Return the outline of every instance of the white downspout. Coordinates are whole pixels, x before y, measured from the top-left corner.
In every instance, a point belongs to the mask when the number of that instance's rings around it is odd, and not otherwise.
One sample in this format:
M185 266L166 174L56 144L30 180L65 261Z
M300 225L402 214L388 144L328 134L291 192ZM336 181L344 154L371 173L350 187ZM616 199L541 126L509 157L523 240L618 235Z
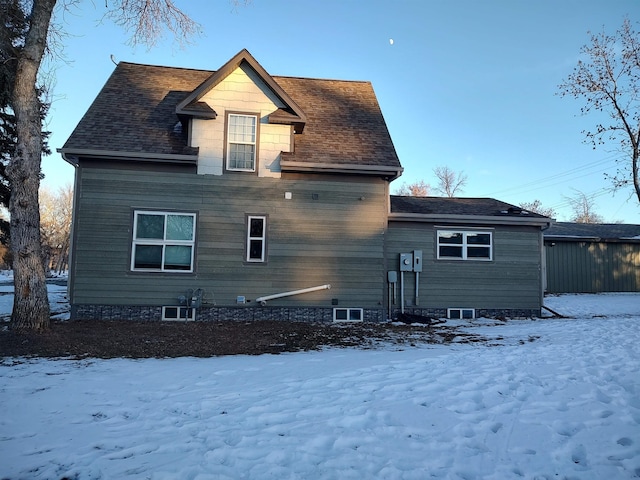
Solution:
M291 291L268 295L257 298L255 301L261 303L262 306L265 306L267 301L270 300L284 297L297 295L322 290L327 290L331 288L331 284L326 284L320 286L312 287Z

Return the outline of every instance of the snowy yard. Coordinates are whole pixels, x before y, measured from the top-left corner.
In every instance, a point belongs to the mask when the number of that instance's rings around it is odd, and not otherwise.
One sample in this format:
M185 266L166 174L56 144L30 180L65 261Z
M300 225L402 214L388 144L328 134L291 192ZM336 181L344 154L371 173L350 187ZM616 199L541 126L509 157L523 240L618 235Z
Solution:
M376 350L339 349L278 355L132 360L59 360L4 358L0 366L0 478L21 479L421 479L623 479L640 477L640 294L607 294L549 297L546 305L573 318L496 322L480 320L468 324L468 330L497 340L482 344L428 345L400 350L397 346Z

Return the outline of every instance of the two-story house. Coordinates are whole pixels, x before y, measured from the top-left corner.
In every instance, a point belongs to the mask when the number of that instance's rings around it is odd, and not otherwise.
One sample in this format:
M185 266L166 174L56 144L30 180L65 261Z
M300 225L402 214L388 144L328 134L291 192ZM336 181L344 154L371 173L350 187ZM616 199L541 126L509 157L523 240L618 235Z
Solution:
M484 309L489 312L536 314L541 308L542 229L549 219L531 214L514 213L502 202L456 204L453 216L446 209L434 216L429 207L436 199L406 201L389 196L389 184L403 172L370 82L272 76L244 49L216 71L197 70L122 63L118 65L60 152L76 169L69 290L73 318L194 319L210 320L265 319L325 321L346 320L382 321L405 308L446 315L450 308ZM421 301L408 295L399 305L396 287L419 289L419 280L398 267L402 250L421 251L424 266ZM456 282L478 287L470 298L464 298ZM492 277L483 293L477 277ZM512 285L515 278L529 283L520 289Z

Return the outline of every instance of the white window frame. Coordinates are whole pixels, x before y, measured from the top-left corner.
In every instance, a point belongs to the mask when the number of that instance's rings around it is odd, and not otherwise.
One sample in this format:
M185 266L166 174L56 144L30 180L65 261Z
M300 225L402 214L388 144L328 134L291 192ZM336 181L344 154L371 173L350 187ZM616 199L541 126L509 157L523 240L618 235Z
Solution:
M475 319L476 317L475 313L475 309L471 308L447 308L447 319L455 319L466 320ZM452 312L458 312L458 317L452 317ZM470 317L469 315L465 316L465 312L470 312Z
M249 172L255 172L257 167L258 151L259 119L258 115L254 114L236 113L227 113L226 152L226 168L228 171ZM230 141L231 133L231 117L239 117L252 118L255 120L254 137L254 142L246 141ZM240 145L252 145L254 149L253 156L253 168L240 168L231 166L231 144Z
M160 211L140 210L134 210L134 216L132 238L131 260L130 267L131 271L138 272L156 272L181 274L194 272L195 245L197 217L196 213L184 212ZM193 226L191 240L183 240L167 239L166 225L168 216L185 216L193 218ZM162 239L146 238L137 238L138 219L140 215L151 215L164 216L164 230ZM135 264L136 246L162 246L162 254L160 268L136 268ZM190 263L189 269L176 269L166 268L165 263L165 254L167 246L187 246L191 248Z
M476 231L470 230L444 229L439 229L437 232L437 243L436 247L437 251L437 259L440 260L477 261L483 261L485 262L493 260L493 232L481 230ZM441 243L441 234L462 234L462 244L455 244ZM489 245L468 244L468 235L477 235L479 234L489 236ZM441 255L441 246L461 246L462 256L451 256ZM480 257L468 256L468 248L481 248L486 249L488 253L488 257Z
M247 215L246 236L246 250L245 261L251 263L264 263L266 260L267 227L267 215ZM262 236L251 236L251 224L252 220L262 220ZM260 258L251 258L251 247L252 241L261 241L261 254Z
M333 321L338 323L343 322L363 322L364 320L363 308L337 307L333 309ZM338 312L344 313L347 315L338 315Z
M162 306L162 321L195 321L196 310L197 309L183 306ZM168 311L173 313L175 310L176 316L171 315L167 315Z

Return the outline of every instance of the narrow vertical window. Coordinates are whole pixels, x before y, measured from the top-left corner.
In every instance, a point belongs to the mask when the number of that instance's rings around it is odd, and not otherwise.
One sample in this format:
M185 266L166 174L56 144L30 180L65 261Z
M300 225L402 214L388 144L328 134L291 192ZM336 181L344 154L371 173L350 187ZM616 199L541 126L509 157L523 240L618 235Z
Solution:
M247 244L246 261L258 263L261 262L265 262L266 252L266 216L247 216Z
M227 170L253 172L256 168L257 130L257 116L253 115L235 114L229 114L227 128Z

